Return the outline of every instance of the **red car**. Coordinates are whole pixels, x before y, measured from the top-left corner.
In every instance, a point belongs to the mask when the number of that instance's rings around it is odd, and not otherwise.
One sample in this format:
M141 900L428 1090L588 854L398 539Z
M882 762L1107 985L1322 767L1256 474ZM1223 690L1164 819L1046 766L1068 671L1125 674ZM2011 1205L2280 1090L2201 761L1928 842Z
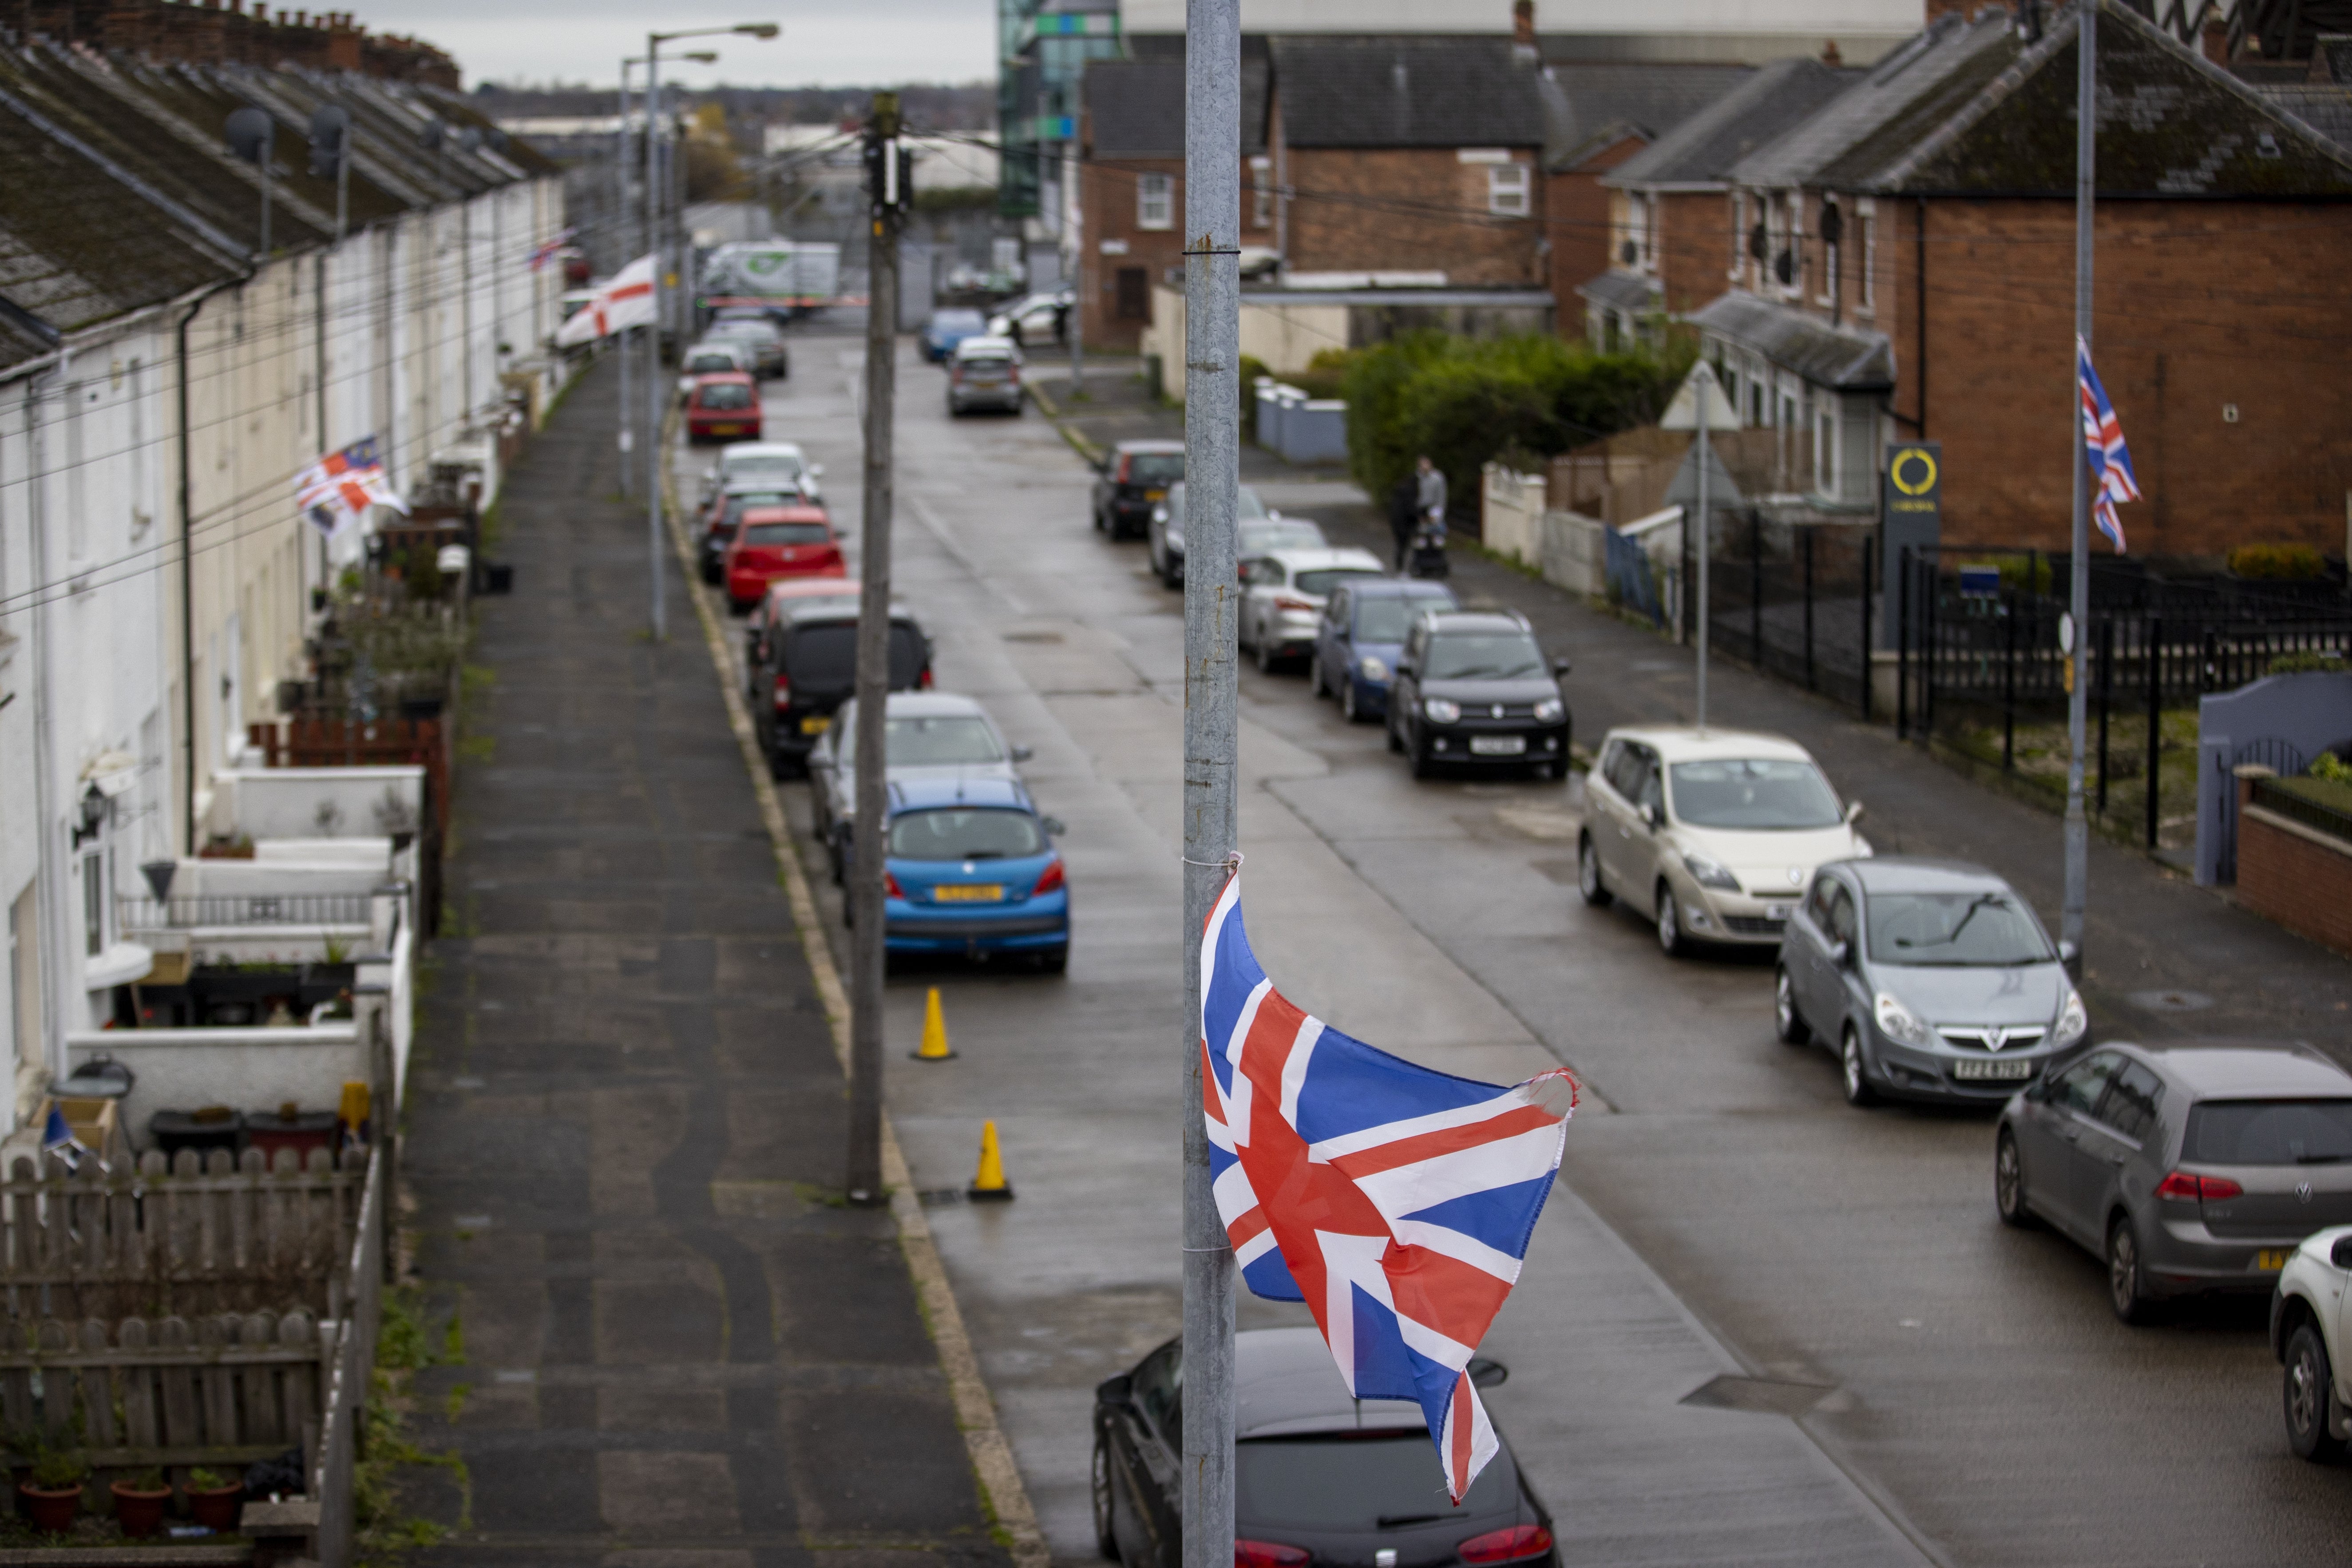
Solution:
M824 510L810 506L776 506L747 510L723 560L724 582L730 606L738 614L747 612L764 598L769 584L779 579L845 576L845 567L838 542Z
M762 417L756 384L752 376L740 371L707 374L697 377L686 403L688 432L690 442L759 439L762 432Z

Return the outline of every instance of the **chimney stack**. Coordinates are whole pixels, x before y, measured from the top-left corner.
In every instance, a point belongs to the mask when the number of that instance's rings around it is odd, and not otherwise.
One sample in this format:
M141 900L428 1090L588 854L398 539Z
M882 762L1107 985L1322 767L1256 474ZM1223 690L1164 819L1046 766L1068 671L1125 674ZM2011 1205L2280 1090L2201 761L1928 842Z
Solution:
M2218 66L2228 67L2230 58L2228 24L2217 11L2209 15L2203 25L2200 35L2201 48L2205 58Z
M1534 0L1513 0L1514 44L1521 49L1532 50L1536 49L1535 8Z
M1820 58L1825 66L1834 68L1842 67L1843 63L1842 53L1835 39L1826 40Z

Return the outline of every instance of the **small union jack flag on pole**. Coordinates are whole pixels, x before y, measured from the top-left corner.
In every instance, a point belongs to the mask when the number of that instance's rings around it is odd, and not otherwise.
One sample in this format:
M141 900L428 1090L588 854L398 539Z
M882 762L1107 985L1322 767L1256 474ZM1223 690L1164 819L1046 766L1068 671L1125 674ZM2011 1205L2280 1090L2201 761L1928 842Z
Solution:
M566 227L536 247L530 254L528 264L530 270L535 271L542 269L546 263L572 240L577 232L576 227Z
M1244 929L1236 869L1208 919L1202 949L1203 1101L1215 1196L1244 1281L1261 1298L1307 1302L1353 1396L1412 1400L1422 1406L1452 1499L1457 1503L1500 1446L1466 1370L1474 1352L1513 1286L1559 1163L1577 1086L1563 1068L1508 1088L1460 1079L1401 1060L1326 1026L1276 992L1253 955Z
M384 505L404 512L406 507L388 479L373 435L325 457L298 476L295 483L297 505L323 533L332 536L350 521L363 516L372 505Z
M2119 502L2141 500L2128 448L2118 418L2095 371L2088 344L2078 336L2078 392L2082 416L2085 459L2090 468L2094 518L2119 554L2126 550L2125 537L2116 506Z

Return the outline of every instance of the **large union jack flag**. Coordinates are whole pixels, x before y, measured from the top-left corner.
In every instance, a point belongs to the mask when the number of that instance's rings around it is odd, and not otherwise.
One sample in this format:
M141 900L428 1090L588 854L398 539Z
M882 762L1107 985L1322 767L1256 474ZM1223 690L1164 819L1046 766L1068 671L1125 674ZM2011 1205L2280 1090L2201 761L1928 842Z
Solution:
M2085 458L2091 470L2094 518L2119 554L2126 548L2116 504L2141 499L2128 449L2118 419L2095 370L2087 343L2078 336L2078 395L2082 416Z
M1513 1285L1560 1160L1576 1084L1559 1068L1509 1089L1453 1077L1390 1056L1326 1026L1276 992L1253 955L1244 929L1236 870L1208 919L1202 948L1203 1097L1215 1196L1244 1280L1257 1296L1307 1303L1354 1396L1412 1399L1422 1405L1453 1498L1457 1503L1499 1445L1465 1369Z

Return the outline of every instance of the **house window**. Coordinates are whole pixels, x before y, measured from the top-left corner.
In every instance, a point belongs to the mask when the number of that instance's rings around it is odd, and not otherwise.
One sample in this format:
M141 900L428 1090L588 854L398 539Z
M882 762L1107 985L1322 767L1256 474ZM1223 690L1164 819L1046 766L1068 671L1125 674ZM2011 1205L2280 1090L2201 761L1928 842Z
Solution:
M1145 174L1139 177L1137 188L1137 226L1146 230L1166 230L1173 227L1172 195L1172 177L1163 174Z
M1854 234L1853 243L1860 265L1857 310L1866 312L1874 308L1875 240L1874 215L1869 203L1859 204L1853 225Z
M81 857L85 950L87 956L95 957L102 953L106 946L106 882L102 853L93 852Z
M1835 400L1825 395L1816 398L1813 439L1813 460L1816 491L1832 497L1838 493L1839 436Z
M1841 283L1841 253L1843 232L1843 215L1836 203L1824 201L1821 220L1823 262L1819 303L1834 307L1837 303Z
M1803 286L1804 258L1801 195L1790 191L1784 198L1786 223L1785 250L1781 258L1776 262L1776 276L1785 294L1792 298L1801 297Z
M1525 217L1531 212L1531 170L1525 163L1491 164L1487 169L1488 209L1493 216Z
M1730 247L1728 276L1736 279L1740 276L1747 241L1747 206L1744 194L1734 192L1727 196L1730 219Z
M1250 158L1252 190L1252 226L1263 229L1272 226L1274 202L1270 158L1263 154Z

